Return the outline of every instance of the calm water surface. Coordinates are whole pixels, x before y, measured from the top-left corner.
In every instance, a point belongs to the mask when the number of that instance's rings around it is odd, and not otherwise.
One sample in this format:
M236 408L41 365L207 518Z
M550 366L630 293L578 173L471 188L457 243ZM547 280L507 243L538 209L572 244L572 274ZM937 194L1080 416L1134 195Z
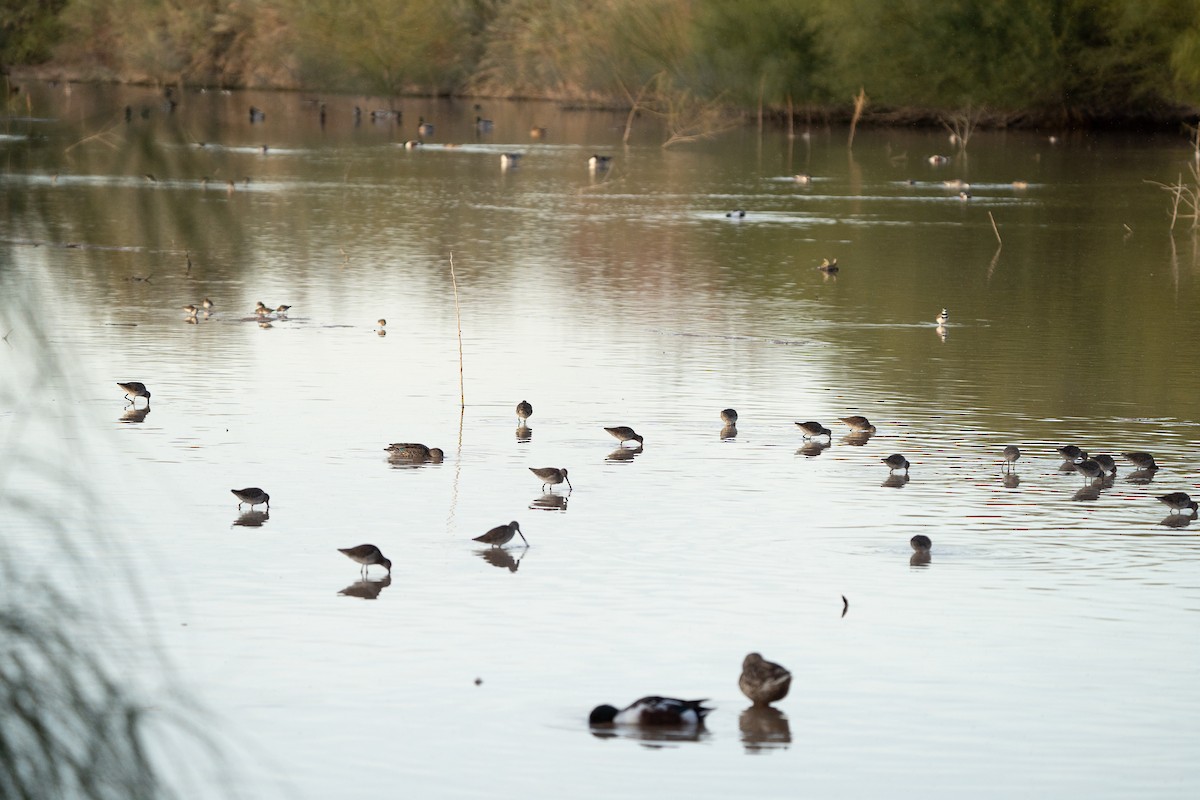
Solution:
M326 98L326 124L300 95L187 94L169 117L151 91L34 86L31 105L3 124L4 269L22 294L10 296L0 361L13 386L41 382L0 411L5 440L80 479L99 501L59 512L73 537L110 536L80 593L128 592L215 739L229 751L236 788L253 797L330 797L361 792L448 796L1193 797L1200 788L1200 523L1174 525L1155 495L1198 487L1200 270L1194 239L1168 230L1166 195L1145 181L1172 181L1190 162L1184 139L980 133L951 165L934 168L927 157L951 149L940 132L860 131L851 154L842 129L813 128L807 140L745 131L664 152L650 121L621 149L620 115L560 111L552 106L487 103L496 132L477 138L471 104L405 100L402 121L354 123L353 106L382 107L364 98ZM710 698L716 710L699 736L597 735L585 723L590 707L655 694ZM1094 452L1152 451L1163 468L1147 484L1122 464L1115 480L1094 485L1061 467L1053 448L1070 442ZM796 679L777 716L749 714L736 677L749 650L789 666ZM335 548L373 541L396 563L389 583L376 567L366 585ZM25 522L5 538L50 577L56 553L39 525ZM447 450L444 464L399 468L382 451L391 441L418 441ZM491 553L469 539L516 518L532 545ZM127 416L116 380L143 380L154 393L150 414ZM545 497L527 466L567 466L575 491ZM271 492L270 515L240 515L229 489L254 484ZM58 505L65 490L9 469L8 486ZM830 447L807 447L793 422L813 418L834 428ZM880 433L856 447L837 417L867 414ZM602 426L631 424L647 438L643 451L621 450ZM466 407L461 416L452 252L461 308ZM880 458L899 451L913 463L909 481L889 478ZM920 531L935 541L930 563L913 564L908 539ZM255 301L292 304L290 317L257 324ZM430 144L406 151L419 114L438 125ZM192 325L179 307L207 297L216 311ZM585 160L594 152L616 156L610 173L589 177ZM735 437L723 439L718 411L731 405L741 414ZM1007 478L998 453L1013 442L1026 454ZM533 402L528 436L517 436L514 405ZM229 790L201 778L189 793L219 797ZM525 153L518 169L501 171L502 152ZM843 266L834 280L815 269L828 256ZM952 323L940 332L932 320L945 305ZM969 181L970 201L942 181Z

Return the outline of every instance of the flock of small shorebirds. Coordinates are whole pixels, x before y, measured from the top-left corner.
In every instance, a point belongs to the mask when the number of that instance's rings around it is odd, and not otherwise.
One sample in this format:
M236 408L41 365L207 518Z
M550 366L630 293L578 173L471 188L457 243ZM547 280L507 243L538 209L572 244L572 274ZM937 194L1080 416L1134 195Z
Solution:
M591 725L702 726L711 708L703 705L708 700L688 700L648 695L621 709L606 704L595 707L588 718ZM791 673L781 665L765 660L759 653L747 654L738 686L756 707L765 707L784 698L790 689ZM1073 444L1057 448L1065 464L1093 482L1115 474L1118 467L1112 455L1091 455ZM444 451L418 443L391 443L385 449L391 459L411 463L441 463ZM337 550L360 565L364 580L371 565L380 565L390 574L393 564L376 545L367 543ZM529 544L515 519L472 539L494 548L502 548L518 534L527 548ZM1190 510L1192 519L1197 518L1200 505L1185 492L1177 491L1156 497L1174 513ZM530 468L531 473L542 482L543 490L565 483L571 489L567 468ZM269 509L269 494L258 486L231 490L238 501L238 507L264 505ZM850 436L869 437L878 430L866 417L855 415L839 419L852 430ZM1159 468L1152 455L1141 451L1121 454L1140 472L1150 475ZM640 450L645 438L628 425L603 428L624 446L632 441ZM817 421L796 422L805 439L830 439L832 431ZM131 405L141 396L149 406L151 393L142 382L118 382ZM903 454L895 453L881 459L891 474L900 469L907 475L911 465ZM909 540L915 556L927 558L933 544L928 536L919 533ZM1006 470L1013 470L1022 453L1016 445L1008 445L1001 453ZM518 425L524 425L534 412L531 404L523 400L516 407ZM722 410L719 417L727 428L735 425L739 414L732 408ZM938 323L945 324L947 314L944 308ZM843 596L843 615L849 604ZM258 307L269 312L260 302Z

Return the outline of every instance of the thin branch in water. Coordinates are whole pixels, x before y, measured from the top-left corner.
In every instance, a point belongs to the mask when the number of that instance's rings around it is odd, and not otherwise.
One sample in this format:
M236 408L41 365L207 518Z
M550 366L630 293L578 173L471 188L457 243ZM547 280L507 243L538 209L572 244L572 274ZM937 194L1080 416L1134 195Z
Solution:
M854 110L850 126L848 141L848 148L852 149L857 124L869 99L865 93L865 87L860 87L860 91L854 99Z
M999 244L1002 246L1003 242L998 230L997 224L991 211L988 211L988 215L990 220L996 237Z
M460 370L460 410L465 408L465 394L463 360L463 350L461 324L461 317L460 306L454 267L453 252L450 250L450 270L454 295L456 313Z

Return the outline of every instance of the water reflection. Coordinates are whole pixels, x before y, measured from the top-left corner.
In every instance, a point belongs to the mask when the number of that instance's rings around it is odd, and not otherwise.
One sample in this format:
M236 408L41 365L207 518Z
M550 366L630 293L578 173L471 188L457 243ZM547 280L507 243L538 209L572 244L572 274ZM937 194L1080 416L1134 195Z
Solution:
M909 563L911 567L927 567L931 562L931 554L929 550L916 550L910 555Z
M736 425L732 424L727 424L720 430L720 440L732 440L738 435L738 431Z
M521 425L516 428L516 440L522 443L529 442L532 437L532 429L525 425Z
M786 715L778 709L752 705L744 710L739 717L739 727L744 748L747 753L758 753L787 748L791 741L790 726Z
M902 488L910 481L910 476L906 473L904 474L891 474L882 482L881 486L891 488Z
M535 510L566 511L569 499L569 494L544 493L530 502L529 508Z
M872 433L865 431L856 431L848 434L840 440L843 444L859 447L866 445L872 437Z
M258 511L250 510L241 513L233 522L231 526L250 527L261 527L265 522L269 520L269 511Z
M339 595L354 597L366 600L372 600L377 599L382 590L391 585L392 579L391 574L389 573L380 580L362 579L351 584L338 592Z
M820 440L816 441L809 441L802 445L796 452L797 455L808 457L817 457L830 447L829 441L825 440Z
M1002 477L1002 482L1003 486L1010 489L1014 489L1018 487L1020 483L1020 476L1015 472L1005 472Z
M622 445L610 453L606 457L606 461L611 462L631 461L643 452L642 448L629 448Z
M1156 469L1139 469L1129 473L1126 477L1126 482L1137 485L1145 485L1151 483L1157 471Z
M1073 494L1071 499L1074 501L1088 502L1097 500L1101 492L1101 485L1097 483L1092 483L1077 490Z
M495 567L508 569L512 573L517 572L520 562L525 555L528 548L521 551L520 557L514 558L512 554L507 550L502 548L489 548L489 549L474 551L476 555Z
M594 726L589 730L596 739L628 739L637 741L645 747L653 749L667 746L680 742L698 742L709 739L711 735L704 726L672 726L647 727L632 725L621 726Z
M151 410L149 406L139 408L135 407L131 407L126 410L118 420L123 423L143 423Z
M1197 519L1197 512L1194 512L1190 515L1172 513L1163 518L1158 524L1171 528L1185 528L1189 526L1191 522Z

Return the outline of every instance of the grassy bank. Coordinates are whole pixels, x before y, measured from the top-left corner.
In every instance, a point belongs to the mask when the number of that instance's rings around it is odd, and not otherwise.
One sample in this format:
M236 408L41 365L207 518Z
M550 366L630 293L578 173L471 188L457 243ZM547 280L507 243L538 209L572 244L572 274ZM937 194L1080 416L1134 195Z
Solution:
M166 84L343 91L381 95L448 94L552 99L564 102L629 107L672 115L681 136L735 114L849 117L860 89L867 95L864 121L939 121L947 112L983 108L979 123L987 125L1075 124L1089 125L1186 119L1200 103L1200 0L832 0L765 0L739 5L712 0L365 0L352 4L320 0L69 0L50 26L35 27L43 48L23 48L25 62L49 55L41 74L80 79Z

